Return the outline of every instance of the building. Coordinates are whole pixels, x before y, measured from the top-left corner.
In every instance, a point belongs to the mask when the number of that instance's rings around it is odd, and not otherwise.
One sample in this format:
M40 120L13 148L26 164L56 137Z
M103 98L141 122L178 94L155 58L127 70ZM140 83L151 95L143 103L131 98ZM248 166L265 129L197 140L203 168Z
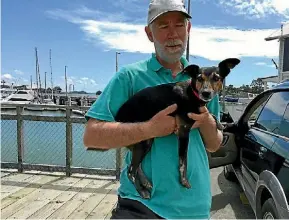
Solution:
M279 41L279 59L278 70L278 74L277 76L273 76L262 78L260 79L263 81L265 89L267 88L267 83L269 82L274 83L278 83L286 79L289 79L289 22L285 22L287 23L282 24L280 30L276 33L273 35L266 38L265 39L266 41L277 40Z

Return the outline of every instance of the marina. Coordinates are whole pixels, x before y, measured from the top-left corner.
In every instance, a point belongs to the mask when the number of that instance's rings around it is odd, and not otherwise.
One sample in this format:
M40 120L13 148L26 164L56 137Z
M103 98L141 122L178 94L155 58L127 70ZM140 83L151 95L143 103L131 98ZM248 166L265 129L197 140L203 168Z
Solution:
M120 149L105 151L87 151L83 143L83 135L86 121L85 114L92 104L96 101L99 94L83 93L74 90L74 85L68 84L66 66L64 71L65 91L61 91L60 87L54 85L51 58L51 49L49 54L50 74L50 89L46 85L46 71L44 84L41 80L37 48L35 48L36 68L35 83L33 84L31 75L30 86L12 85L7 86L3 80L1 90L1 219L53 219L57 218L68 219L109 219L117 200L117 191L122 165L126 155L126 149ZM261 78L262 84L261 88L267 89L269 83L278 83L289 78L289 28L289 24L281 28L280 33L266 38L267 41L279 40L279 60L277 65L278 75ZM237 121L247 106L257 94L247 92L242 98L237 94L226 94L226 89L224 89L220 102L222 112L229 113L233 121ZM216 180L215 176L212 176L213 183L212 187L216 187L220 177ZM116 52L116 70L118 70L117 57L118 52ZM218 202L227 200L221 197ZM227 189L222 192L218 189L222 193L226 193Z

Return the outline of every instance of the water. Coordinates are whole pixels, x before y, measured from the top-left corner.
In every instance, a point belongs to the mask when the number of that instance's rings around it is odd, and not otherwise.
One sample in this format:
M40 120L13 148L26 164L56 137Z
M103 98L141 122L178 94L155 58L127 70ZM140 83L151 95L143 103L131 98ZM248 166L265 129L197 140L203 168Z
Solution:
M53 122L31 121L24 121L24 128L23 132L24 138L24 163L58 165L65 166L66 160L66 122ZM100 168L111 169L115 169L115 150L111 150L106 152L87 151L83 143L83 135L85 127L85 124L81 124L73 123L72 128L72 166L75 167ZM15 120L1 120L1 158L3 162L17 162L17 122L15 116ZM243 112L246 105L242 105L234 103L226 103L226 111L229 111L233 119L237 120ZM65 111L29 111L27 110L22 113L26 115L57 116L65 116ZM8 114L15 115L17 110L6 109L2 109L2 114ZM72 114L72 117L84 117L77 114Z
M23 128L24 144L24 163L35 164L44 164L65 166L66 160L66 122L53 122L31 121L23 121L24 130ZM111 150L106 152L87 151L83 143L83 135L85 127L85 124L73 123L72 128L72 166L75 167L100 168L109 169L115 169L115 150ZM17 122L15 116L15 120L1 120L1 156L2 162L17 162ZM29 111L25 110L24 115L59 116L64 116L66 111ZM3 110L2 113L15 115L16 111L14 110ZM75 114L71 117L84 117Z

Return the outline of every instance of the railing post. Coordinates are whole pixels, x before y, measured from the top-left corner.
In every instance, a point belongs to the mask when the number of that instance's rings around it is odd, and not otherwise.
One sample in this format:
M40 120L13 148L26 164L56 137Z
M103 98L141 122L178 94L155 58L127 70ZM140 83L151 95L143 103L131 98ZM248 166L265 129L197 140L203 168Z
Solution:
M66 108L66 176L71 176L71 170L72 152L72 131L71 114L71 110L67 105Z
M22 115L23 107L18 106L16 107L17 115L17 137L18 155L18 172L23 172L23 163L24 153L24 149L23 142L24 144L23 137L23 121L21 115Z
M117 148L116 151L116 179L118 180L120 179L120 175L122 166L121 149L122 148Z

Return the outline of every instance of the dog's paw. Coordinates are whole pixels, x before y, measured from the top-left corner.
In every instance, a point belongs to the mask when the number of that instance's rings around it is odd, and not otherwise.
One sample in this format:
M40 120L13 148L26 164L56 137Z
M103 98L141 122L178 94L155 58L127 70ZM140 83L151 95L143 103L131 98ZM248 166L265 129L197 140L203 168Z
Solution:
M187 179L185 178L181 178L181 180L180 181L183 186L189 189L190 187L191 189L191 186Z
M151 191L153 187L151 182L148 180L140 166L137 171L137 177L139 180L142 186L148 190Z
M150 199L151 198L151 194L150 191L147 190L143 188L144 189L140 189L139 192L139 193L143 199Z

